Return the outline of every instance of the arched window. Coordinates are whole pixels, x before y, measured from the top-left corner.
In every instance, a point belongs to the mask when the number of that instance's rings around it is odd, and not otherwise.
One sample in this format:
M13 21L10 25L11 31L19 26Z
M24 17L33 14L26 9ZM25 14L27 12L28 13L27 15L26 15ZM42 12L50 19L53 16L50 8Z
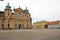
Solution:
M2 21L2 29L4 29L4 21Z
M10 24L8 22L8 28L10 28Z
M15 24L15 28L17 28L17 24Z
M8 12L8 17L9 15L9 10Z
M10 28L10 21L8 19L8 28Z
M4 24L2 24L2 29L4 29Z

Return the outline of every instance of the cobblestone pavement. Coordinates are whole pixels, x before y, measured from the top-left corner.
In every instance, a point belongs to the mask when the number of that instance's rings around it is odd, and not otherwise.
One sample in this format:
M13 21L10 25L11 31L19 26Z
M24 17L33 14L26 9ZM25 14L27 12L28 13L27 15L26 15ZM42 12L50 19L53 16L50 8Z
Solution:
M21 29L19 30L0 30L0 40L60 40L60 29Z

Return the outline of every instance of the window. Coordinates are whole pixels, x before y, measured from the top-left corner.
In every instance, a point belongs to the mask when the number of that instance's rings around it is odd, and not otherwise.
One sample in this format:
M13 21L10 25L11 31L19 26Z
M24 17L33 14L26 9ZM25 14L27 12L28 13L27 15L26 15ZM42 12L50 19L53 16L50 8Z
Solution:
M4 24L2 24L2 29L4 29Z
M8 14L9 16L9 12L8 10Z
M20 17L20 13L19 12L18 17Z
M26 17L26 14L23 14L22 17Z
M2 27L4 30L4 21L2 21Z
M15 24L15 28L17 28L17 24Z
M8 24L10 22L8 19Z
M14 15L14 13L11 14Z
M8 22L8 28L10 28L10 24Z
M8 22L9 22L9 21L8 20Z
M21 25L23 30L24 27L24 24Z
M9 16L9 13L8 14Z
M22 15L19 13L17 13L17 16L20 17Z
M27 24L27 30L28 28L28 22Z
M10 28L10 20L8 20L8 28Z
M26 13L23 14L26 16Z

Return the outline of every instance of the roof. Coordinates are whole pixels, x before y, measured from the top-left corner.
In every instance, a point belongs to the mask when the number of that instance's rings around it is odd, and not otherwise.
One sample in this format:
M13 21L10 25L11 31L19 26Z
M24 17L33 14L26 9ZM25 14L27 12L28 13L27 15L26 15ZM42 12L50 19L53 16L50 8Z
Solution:
M2 12L3 13L5 12L1 11L0 10L0 14Z
M23 11L22 7L21 9L19 5L19 8L14 9L16 8L13 9L16 10L18 10Z
M47 22L46 25L54 25L59 24L60 21L54 21L50 22Z
M49 22L47 21L37 21L39 22L34 22L34 24L38 23Z
M3 11L0 11L0 17L4 17L5 15Z

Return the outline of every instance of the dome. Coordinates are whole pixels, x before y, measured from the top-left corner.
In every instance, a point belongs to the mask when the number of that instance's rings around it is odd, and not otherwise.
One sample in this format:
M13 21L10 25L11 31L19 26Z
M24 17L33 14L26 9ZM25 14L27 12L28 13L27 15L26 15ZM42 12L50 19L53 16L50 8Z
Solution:
M8 3L5 9L11 9L11 6L9 6L9 3Z
M26 6L26 9L24 11L28 13L28 10Z

